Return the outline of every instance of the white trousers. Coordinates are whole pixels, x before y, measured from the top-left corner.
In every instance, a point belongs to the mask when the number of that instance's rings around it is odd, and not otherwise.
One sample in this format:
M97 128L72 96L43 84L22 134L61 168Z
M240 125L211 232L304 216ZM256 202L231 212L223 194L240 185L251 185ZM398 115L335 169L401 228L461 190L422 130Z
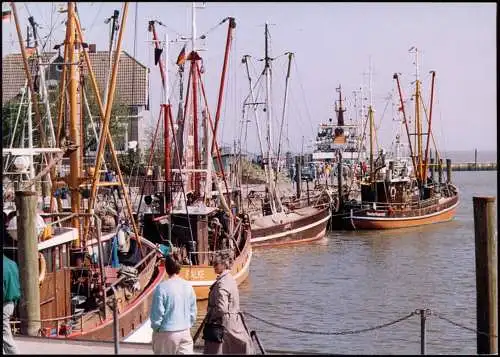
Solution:
M10 319L14 312L15 304L12 302L3 303L3 354L19 354L19 351L13 337L10 325Z
M154 354L171 354L169 355L178 354L193 354L193 340L191 335L190 328L185 330L177 331L153 332L152 341L152 345Z

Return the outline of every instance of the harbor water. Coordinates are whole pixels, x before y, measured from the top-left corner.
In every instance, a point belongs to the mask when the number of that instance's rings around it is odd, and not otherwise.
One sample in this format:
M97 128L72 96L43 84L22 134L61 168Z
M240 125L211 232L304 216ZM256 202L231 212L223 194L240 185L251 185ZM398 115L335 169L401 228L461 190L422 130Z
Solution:
M398 319L417 309L429 309L469 328L476 328L475 262L474 249L473 196L497 196L497 171L455 172L452 179L460 189L460 203L455 219L449 222L415 228L386 231L332 232L319 243L272 249L255 249L248 279L240 287L241 309L274 324L307 331L326 332L364 329ZM293 332L274 327L250 317L245 318L249 328L256 330L265 349L317 353L364 354L418 354L420 350L420 317L416 315L397 324L368 332L338 336L326 336ZM476 354L476 333L457 326L435 316L429 316L426 323L427 353L448 354ZM203 318L206 307L203 303L199 307L199 319Z

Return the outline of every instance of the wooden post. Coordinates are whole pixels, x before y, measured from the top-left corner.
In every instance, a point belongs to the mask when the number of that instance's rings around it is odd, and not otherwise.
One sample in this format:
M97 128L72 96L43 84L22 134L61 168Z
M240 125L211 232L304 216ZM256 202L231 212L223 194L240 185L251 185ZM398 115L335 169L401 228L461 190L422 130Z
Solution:
M342 188L343 184L342 179L342 154L340 148L338 151L338 162L337 166L338 190L339 210L343 208L343 192Z
M419 311L420 315L421 327L421 338L420 342L421 342L420 352L421 356L426 354L426 310L424 309L420 309Z
M443 183L443 160L441 159L439 159L438 172L438 181L440 185Z
M446 159L446 163L447 177L447 183L451 183L451 159Z
M474 217L475 243L476 278L477 332L477 354L498 354L498 330L497 271L497 246L495 230L495 216L494 212L495 204L495 197L473 197Z
M38 242L36 228L36 211L37 199L36 192L30 191L15 191L15 202L17 210L17 229L19 266L20 274L21 296L19 306L21 322L21 335L37 336L41 327L40 316L39 264L38 261Z
M477 149L473 150L475 151L474 158L474 169L477 170Z
M296 168L296 187L297 199L300 199L301 195L301 158L300 156L296 156L296 164L295 162Z
M434 177L434 159L432 156L430 159L430 175L432 183L434 183L435 182Z

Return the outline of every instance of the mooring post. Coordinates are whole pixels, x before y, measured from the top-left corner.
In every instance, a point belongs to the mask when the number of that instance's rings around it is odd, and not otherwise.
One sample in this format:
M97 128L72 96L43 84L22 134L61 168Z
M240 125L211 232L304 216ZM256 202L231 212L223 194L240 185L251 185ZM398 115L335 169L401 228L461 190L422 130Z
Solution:
M15 202L17 211L17 215L18 263L20 274L21 297L19 305L19 309L21 321L21 335L38 336L41 327L40 316L39 264L38 243L36 228L36 211L37 199L36 192L30 191L15 191Z
M301 158L300 156L296 156L296 186L297 184L296 189L297 199L300 199L301 195Z
M113 295L113 330L114 348L114 352L117 356L119 353L119 322L118 303L116 294L116 290L112 285Z
M495 204L495 197L473 197L475 244L476 281L477 337L477 354L498 354L498 317L497 313L498 309L497 301L497 244L495 230L495 216L494 212Z
M419 311L420 315L421 329L421 340L420 353L421 355L425 355L426 353L426 330L425 326L426 320L426 310L424 309L420 309Z
M443 160L441 159L439 159L438 172L438 181L440 185L443 183Z
M447 177L447 183L451 183L451 170L452 172L451 165L451 159L446 159L446 163Z
M434 177L435 179L434 174L434 158L431 157L430 160L430 175L432 183L434 183L435 182Z
M477 170L477 149L475 149L474 152L475 152L474 155L474 169Z

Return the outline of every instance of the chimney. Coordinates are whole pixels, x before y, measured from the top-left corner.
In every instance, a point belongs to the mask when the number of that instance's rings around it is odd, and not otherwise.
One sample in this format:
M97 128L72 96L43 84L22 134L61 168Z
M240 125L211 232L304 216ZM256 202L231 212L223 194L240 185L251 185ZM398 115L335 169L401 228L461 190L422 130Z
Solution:
M96 44L89 44L89 53L96 53Z

